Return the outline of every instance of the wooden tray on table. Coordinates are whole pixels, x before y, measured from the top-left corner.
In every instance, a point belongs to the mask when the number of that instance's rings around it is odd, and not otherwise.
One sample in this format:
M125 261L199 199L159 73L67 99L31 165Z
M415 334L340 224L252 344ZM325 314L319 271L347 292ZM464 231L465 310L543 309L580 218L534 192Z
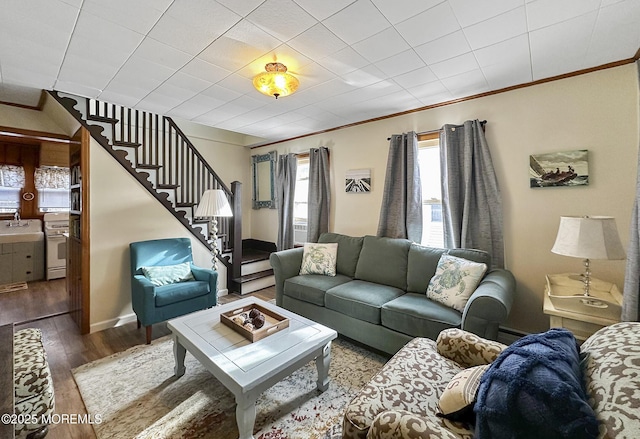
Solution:
M220 314L220 319L222 323L239 333L252 342L258 341L266 337L282 330L289 326L289 319L277 313L258 304L252 304ZM248 313L255 308L265 317L264 325L260 328L251 330L233 320L234 317L242 313Z

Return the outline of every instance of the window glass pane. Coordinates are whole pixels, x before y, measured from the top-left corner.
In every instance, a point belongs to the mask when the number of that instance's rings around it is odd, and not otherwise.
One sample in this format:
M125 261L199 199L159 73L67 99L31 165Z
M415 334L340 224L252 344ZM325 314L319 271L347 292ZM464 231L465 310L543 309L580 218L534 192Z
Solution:
M21 188L0 187L0 213L15 213L20 206L20 196Z
M70 201L69 190L65 189L40 189L38 192L38 204L40 212L64 212L69 211L70 205Z
M296 177L296 183L294 197L294 244L303 244L307 239L308 202L309 178L309 157L298 158Z
M442 220L441 181L439 148L437 139L432 140L424 141L419 144L418 156L422 186L423 210L423 225L422 244L431 247L444 247Z

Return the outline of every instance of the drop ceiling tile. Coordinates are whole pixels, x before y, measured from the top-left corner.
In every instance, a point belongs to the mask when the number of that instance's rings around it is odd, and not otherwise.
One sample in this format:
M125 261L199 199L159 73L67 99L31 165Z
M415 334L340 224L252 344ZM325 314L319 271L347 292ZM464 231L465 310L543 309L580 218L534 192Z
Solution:
M343 49L330 56L326 57L319 61L323 66L337 75L343 75L364 67L370 63L352 48L348 46Z
M529 31L533 31L548 26L572 19L581 15L597 10L602 2L599 0L566 0L559 2L556 0L537 0L526 4L526 9Z
M409 18L417 15L439 4L444 2L444 0L404 0L400 2L396 0L371 0L375 5L385 16L392 24L396 24Z
M425 64L421 58L417 55L413 49L410 49L375 63L375 66L381 70L385 74L390 77L393 77L413 71L419 68L425 67Z
M231 72L220 67L207 62L199 58L194 58L185 65L181 70L181 72L185 73L208 82L215 83L223 79L231 73Z
M90 87L84 86L83 84L73 83L61 81L56 81L55 88L56 90L90 98L97 98L101 94L102 90Z
M281 44L279 40L264 31L255 25L245 20L243 20L206 48L198 57L206 61L219 66L230 71L235 71L247 65L264 54L273 50Z
M480 2L476 1L462 0L448 0L459 22L462 27L467 27L492 18L502 14L513 9L524 5L524 0L485 0Z
M112 103L117 103L122 106L127 107L133 108L139 101L139 99L132 96L128 93L120 93L104 90L96 97L102 101Z
M287 71L295 76L305 66L312 63L310 59L286 44L282 44L273 50L262 55L254 60L249 64L238 70L235 73L247 78L252 79L258 74L264 72L267 64L274 62L279 62L283 64L287 67Z
M410 47L398 32L392 27L390 27L377 34L363 40L357 43L352 46L356 51L370 62L374 63L409 49Z
M528 35L524 34L496 44L476 50L474 53L479 65L482 67L498 64L512 65L510 64L521 65L525 63L530 67L529 40Z
M482 93L489 91L490 89L484 76L480 69L469 71L458 75L452 76L441 80L442 84L449 90L454 98L466 97Z
M245 18L250 21L271 35L285 42L300 34L309 27L315 24L318 21L292 0L266 0Z
M472 53L467 53L429 66L435 75L440 79L459 75L463 73L479 69L477 61Z
M532 76L530 63L518 65L506 63L493 64L488 66L482 67L482 71L485 78L491 89L492 90L497 90L508 87L527 83L532 81Z
M472 51L463 31L459 30L448 35L418 46L415 49L416 52L427 65L434 64L463 54Z
M342 76L342 80L349 85L357 88L361 87L365 87L371 84L382 81L386 78L386 75L373 65L370 65L363 68Z
M464 33L472 49L477 49L491 45L526 33L527 29L526 15L524 6L523 6L497 16L474 25L464 28Z
M193 56L151 38L145 38L136 49L134 53L134 56L154 62L154 63L168 67L172 69L178 69L186 65L193 57Z
M317 100L322 100L327 98L354 90L355 87L347 83L341 78L337 78L309 88L304 88L298 91L295 96L301 96L310 102L314 102Z
M356 0L325 0L321 1L313 0L295 0L297 4L303 8L318 21L321 21L343 9L353 3Z
M228 30L241 19L239 15L218 3L210 0L175 0L149 33L148 35L157 40L189 54L194 55L198 54L213 41Z
M237 74L231 74L216 84L219 85L230 90L232 90L242 95L249 93L253 93L260 94L254 88L251 80L247 78L241 76Z
M427 83L407 89L408 92L419 100L423 105L427 105L435 103L441 99L445 101L450 100L452 96L448 89L438 80Z
M162 115L168 113L172 108L181 103L181 101L161 93L152 92L137 103L135 108L153 113Z
M231 101L237 98L242 95L241 93L228 89L217 84L213 85L206 90L202 92L202 95L210 97L224 101L224 102Z
M199 94L184 102L171 110L171 114L189 120L193 119L210 111L224 104L225 101Z
M321 23L318 23L288 42L291 47L308 57L316 61L320 59L335 53L347 47L346 43L339 38Z
M260 5L265 0L244 0L240 1L236 0L215 0L219 3L227 7L227 8L244 17Z
M183 90L185 94L192 94L187 98L182 99L186 100L195 94L199 93L213 85L212 83L182 72L177 72L163 83L163 86L167 85L172 86L179 90Z
M85 0L83 4L83 11L115 23L142 34L147 34L171 4L171 0L144 0L132 2L128 0L111 0L107 2L96 0Z
M448 2L444 2L428 10L399 23L395 27L399 32L411 46L417 46L434 40L459 30L461 28Z
M300 82L300 86L299 90L313 87L314 86L335 79L336 75L323 67L323 66L317 63L312 63L303 67L296 72L296 76Z
M430 68L426 66L401 75L393 77L394 81L404 88L407 89L414 88L423 84L430 83L438 79L435 75Z
M568 72L580 70L586 67L585 59L598 12L593 12L579 17L537 30L530 33L531 56L534 80L546 78ZM562 40L562 44L557 43Z
M325 20L324 25L345 42L350 45L376 34L390 26L388 21L369 0L358 0Z
M621 1L600 9L586 59L590 65L600 65L615 61L634 57L636 52L640 46L640 32L638 26L640 19L640 1L628 0L630 1ZM616 32L611 32L610 29L616 29Z
M212 110L193 119L192 121L203 124L217 127L222 121L229 119L229 114L225 110L220 107Z
M70 53L65 57L65 61L58 75L58 79L62 82L83 84L86 86L103 90L112 78L117 72L117 68L109 64L98 59L90 58L80 55Z

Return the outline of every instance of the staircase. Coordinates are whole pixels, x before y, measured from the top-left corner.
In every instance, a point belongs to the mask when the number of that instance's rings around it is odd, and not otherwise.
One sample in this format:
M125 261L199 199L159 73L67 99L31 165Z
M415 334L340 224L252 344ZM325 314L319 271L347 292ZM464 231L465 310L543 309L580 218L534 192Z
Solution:
M268 255L275 250L263 245L258 249L252 249L253 240L243 241L241 235L241 182L234 182L228 188L171 118L82 97L54 91L49 93L89 131L94 139L135 178L202 243L211 249L213 244L209 237L209 220L195 218L194 214L202 194L209 189L222 189L226 193L233 211L233 218L218 217L218 249L222 250L218 258L227 268L227 287L229 291L245 294L274 284L272 271L268 261Z

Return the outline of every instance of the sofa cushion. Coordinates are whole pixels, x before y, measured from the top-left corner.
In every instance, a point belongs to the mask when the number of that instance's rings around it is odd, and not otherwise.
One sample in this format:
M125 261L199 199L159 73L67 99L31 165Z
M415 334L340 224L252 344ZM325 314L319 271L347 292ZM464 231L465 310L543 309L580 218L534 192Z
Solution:
M407 283L407 274L408 254L411 243L409 240L370 236L365 236L362 249L356 269L355 278L371 282L395 287L406 291Z
M447 385L439 400L439 415L455 421L462 421L470 423L475 423L475 415L473 412L473 408L482 376L490 366L488 365L481 365L465 369L458 373L454 377Z
M555 328L543 333L525 336L504 350L483 376L474 410L476 414L476 437L480 439L487 438L566 438L585 439L598 437L598 422L582 388L582 374L577 343L572 333L565 329Z
M412 243L409 250L408 257L407 282L407 292L424 293L429 285L429 282L435 273L437 265L441 255L447 251L445 249L422 246L418 244Z
M442 304L433 301L427 298L425 294L411 293L407 293L384 304L381 311L381 322L383 326L410 335L424 337L435 339L441 331L448 328L457 327L461 326L462 314L455 310Z
M462 312L463 312L470 296L472 295L487 269L487 265L483 263L478 263L446 254L443 254L440 259L435 274L429 283L426 293L427 297L438 302Z
M338 248L338 243L326 243L322 244L312 243L304 243L303 256L299 275L312 274L317 274L331 276L336 276L336 260Z
M180 264L160 266L144 266L140 268L145 277L147 277L152 284L156 286L161 286L186 281L193 280L193 276L191 270L191 266L190 262L185 262Z
M356 268L363 244L364 238L362 237L355 237L334 233L322 233L318 239L318 243L338 243L338 249L336 269L337 273L345 275L352 278L355 276Z
M471 249L456 248L454 249L448 249L447 254L460 258L479 263L483 263L487 265L487 267L491 267L491 258L490 254L483 250Z
M187 282L184 282L161 286L155 288L155 303L157 307L165 306L208 294L209 292L209 286L208 282L200 281L191 281Z
M320 306L325 306L325 295L326 291L341 284L352 281L352 278L338 274L335 276L309 275L297 276L287 279L284 284L284 295Z
M381 324L381 307L386 303L404 294L404 291L394 287L367 282L359 280L354 280L335 287L328 290L325 296L325 306L330 309L360 320L366 321L375 324Z

